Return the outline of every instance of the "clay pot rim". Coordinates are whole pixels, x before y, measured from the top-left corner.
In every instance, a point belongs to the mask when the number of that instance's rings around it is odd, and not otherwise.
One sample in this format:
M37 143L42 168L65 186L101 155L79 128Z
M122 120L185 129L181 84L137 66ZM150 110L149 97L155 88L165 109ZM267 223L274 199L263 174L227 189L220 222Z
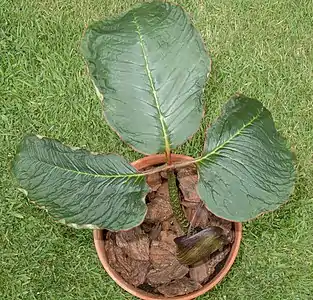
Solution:
M206 284L200 289L186 295L169 298L162 296L154 295L139 289L129 284L109 265L104 247L104 243L105 239L102 230L94 230L93 233L95 247L99 258L104 268L111 278L121 287L132 295L144 300L168 299L179 300L190 300L202 295L215 287L227 274L231 268L238 254L239 249L242 236L242 227L241 223L233 222L235 229L235 238L231 250L223 267L216 275L213 279ZM135 161L132 164L135 168L139 170L155 165L165 163L165 156L160 154L155 155L150 155ZM172 161L175 162L191 160L193 159L192 157L178 154L172 154Z

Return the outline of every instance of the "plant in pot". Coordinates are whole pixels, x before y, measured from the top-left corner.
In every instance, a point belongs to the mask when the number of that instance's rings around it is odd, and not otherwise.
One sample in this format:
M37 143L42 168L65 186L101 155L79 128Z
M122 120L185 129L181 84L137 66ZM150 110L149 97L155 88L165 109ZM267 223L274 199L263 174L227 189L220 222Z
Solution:
M97 22L86 30L82 43L82 52L87 62L92 81L103 104L104 115L108 123L127 144L147 156L131 164L118 155L93 153L82 149L69 147L56 140L29 134L22 141L13 163L13 171L22 190L30 200L46 210L59 222L77 228L93 229L95 242L99 257L106 270L118 284L134 295L144 299L163 299L171 297L178 299L192 299L209 290L224 277L230 268L238 252L241 235L241 222L252 219L265 212L275 210L289 197L294 184L295 174L291 152L275 128L271 113L258 101L237 93L225 104L222 114L207 131L202 156L195 158L172 153L173 149L187 141L198 130L203 114L202 94L210 69L211 63L199 34L182 8L173 4L161 2L150 2L137 5L126 13L114 19Z

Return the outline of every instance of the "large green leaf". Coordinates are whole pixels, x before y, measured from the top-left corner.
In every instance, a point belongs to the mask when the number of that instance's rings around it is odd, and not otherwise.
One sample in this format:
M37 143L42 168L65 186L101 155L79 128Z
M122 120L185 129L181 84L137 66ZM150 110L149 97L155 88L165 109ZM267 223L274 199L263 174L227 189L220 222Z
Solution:
M220 217L235 221L244 221L255 217L263 212L275 209L287 200L293 188L295 177L292 155L285 143L276 130L270 112L259 101L240 95L236 95L225 105L223 115L208 129L203 157L197 160L199 176L198 192L210 211Z
M77 228L105 228L111 230L129 229L138 225L143 221L146 213L145 197L148 192L148 187L143 176L137 173L135 169L122 158L116 155L97 155L81 149L67 147L55 140L33 136L28 136L23 141L13 163L13 172L21 187L30 199L34 201L40 206L48 210L50 214L61 222Z
M104 114L108 122L121 137L125 141L139 151L150 154L167 151L183 143L198 129L203 113L203 108L201 97L210 67L210 60L206 52L200 36L181 7L172 4L156 1L135 6L132 10L115 19L98 22L92 25L87 29L82 42L82 52L88 64L89 70L98 94L103 101Z

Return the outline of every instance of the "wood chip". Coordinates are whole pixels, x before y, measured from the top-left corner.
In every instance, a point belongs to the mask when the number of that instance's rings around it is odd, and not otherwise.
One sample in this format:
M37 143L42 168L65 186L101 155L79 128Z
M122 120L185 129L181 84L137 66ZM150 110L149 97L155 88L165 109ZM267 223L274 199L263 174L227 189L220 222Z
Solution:
M171 245L165 242L161 241L153 241L151 242L150 251L150 260L153 267L157 269L171 264L176 263L177 260L175 256L176 252L176 245Z
M162 285L157 288L158 291L162 294L167 297L172 297L189 294L190 293L199 289L203 286L202 285L195 281L189 278L185 277L184 278L176 280L168 284Z
M161 284L165 284L169 283L173 280L182 278L188 273L189 269L189 268L180 264L177 260L173 260L173 261L170 265L164 266L158 269L152 269L148 272L147 277L147 282L152 286L157 286Z
M150 187L152 191L157 191L160 187L162 183L162 179L160 173L157 173L149 175L146 177L147 183Z
M164 181L156 192L156 196L159 197L164 198L169 200L168 184L167 180L165 183Z
M175 254L176 252L176 245L174 241L174 240L177 236L178 235L171 231L161 231L159 235L159 239L160 241L165 243L169 245L170 248L168 249L173 249Z
M162 230L165 231L171 231L177 235L178 236L183 235L183 232L178 224L178 223L174 217L170 217L172 218L166 220L163 222L162 223Z
M190 165L190 166L182 168L179 168L177 171L177 176L178 180L184 177L188 176L197 175L197 170L195 165Z
M226 247L220 252L215 253L208 261L204 263L191 268L190 269L189 273L191 279L200 283L206 283L215 271L215 269L218 263L222 262L228 255L230 251L230 247Z
M170 218L173 214L172 208L168 200L161 197L158 197L154 199L154 201L147 204L148 209L146 217L145 221L149 222L161 222Z
M150 243L148 235L143 232L139 227L126 231L121 231L116 233L116 245L122 249L130 258L137 260L149 261L149 247Z
M167 179L168 177L167 176L167 172L166 171L162 171L160 174L162 178Z
M198 175L191 175L189 176L181 177L179 180L179 187L183 195L185 201L197 202L200 201L200 198L197 192L196 187L198 180Z
M214 273L215 269L215 268L207 264L203 264L190 268L189 274L191 279L199 283L203 283Z
M105 243L105 249L108 257L108 261L111 267L117 272L121 275L124 280L133 285L136 286L143 284L146 280L146 276L150 265L150 261L141 261L135 260L129 257L124 253L122 249L116 246L112 240L107 240Z

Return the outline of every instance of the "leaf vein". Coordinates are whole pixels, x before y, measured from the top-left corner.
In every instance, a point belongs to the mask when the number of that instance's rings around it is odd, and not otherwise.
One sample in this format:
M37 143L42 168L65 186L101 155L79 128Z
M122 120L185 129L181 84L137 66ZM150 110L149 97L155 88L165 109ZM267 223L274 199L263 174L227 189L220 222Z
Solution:
M170 143L169 138L164 119L164 117L161 112L160 105L155 86L154 85L151 72L149 65L148 58L144 45L143 37L140 30L140 27L137 20L136 16L133 14L133 23L134 23L136 27L136 31L138 35L141 48L145 63L145 66L150 85L155 102L159 117L162 129L166 152L170 151Z

